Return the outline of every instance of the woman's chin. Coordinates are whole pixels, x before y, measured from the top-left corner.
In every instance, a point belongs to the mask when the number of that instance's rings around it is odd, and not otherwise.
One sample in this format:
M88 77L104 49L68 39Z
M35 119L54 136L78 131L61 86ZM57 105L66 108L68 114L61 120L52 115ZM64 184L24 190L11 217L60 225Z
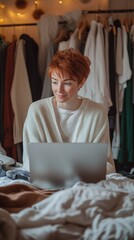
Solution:
M62 96L60 97L56 97L56 101L59 102L63 103L67 101L66 97Z

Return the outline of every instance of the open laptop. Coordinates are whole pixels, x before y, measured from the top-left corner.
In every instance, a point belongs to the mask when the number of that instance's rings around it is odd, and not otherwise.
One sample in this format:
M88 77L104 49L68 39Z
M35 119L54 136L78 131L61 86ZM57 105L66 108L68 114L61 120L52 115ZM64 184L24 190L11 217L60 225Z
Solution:
M29 143L30 170L30 180L33 185L42 189L56 189L70 187L79 181L83 181L89 183L96 183L101 180L105 179L106 175L106 167L108 148L108 144L104 143Z

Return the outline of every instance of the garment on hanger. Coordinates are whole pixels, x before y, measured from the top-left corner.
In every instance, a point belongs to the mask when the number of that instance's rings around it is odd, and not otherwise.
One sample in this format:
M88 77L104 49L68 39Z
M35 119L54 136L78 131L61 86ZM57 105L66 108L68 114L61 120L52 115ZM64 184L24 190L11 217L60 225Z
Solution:
M11 95L10 97L11 92L11 88L13 80L14 68L14 59L16 47L16 41L12 41L14 42L10 43L7 49L7 56L5 68L5 72L4 89L4 125L3 123L4 137L3 146L5 149L7 153L7 155L17 160L17 156L16 147L14 143L13 136L13 128L14 114L11 101Z
M16 144L22 142L22 136L23 126L27 113L27 111L29 107L32 102L32 98L31 91L29 83L28 74L26 66L24 50L24 46L25 42L23 39L18 39L17 44L16 51L15 66L13 80L11 90L11 100L14 113L14 120L13 131L14 143Z
M25 42L24 49L25 53L25 57L26 65L28 76L30 86L32 97L32 101L35 101L40 99L41 97L42 87L42 83L38 68L38 46L34 39L30 37L30 36L26 34L22 34L20 37L21 40L22 38Z

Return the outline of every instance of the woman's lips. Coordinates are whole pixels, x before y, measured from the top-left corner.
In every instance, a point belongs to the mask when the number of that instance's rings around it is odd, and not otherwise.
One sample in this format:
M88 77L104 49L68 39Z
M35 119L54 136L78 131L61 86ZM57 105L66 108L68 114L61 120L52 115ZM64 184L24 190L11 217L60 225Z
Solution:
M57 98L65 98L67 96L65 95L57 95Z

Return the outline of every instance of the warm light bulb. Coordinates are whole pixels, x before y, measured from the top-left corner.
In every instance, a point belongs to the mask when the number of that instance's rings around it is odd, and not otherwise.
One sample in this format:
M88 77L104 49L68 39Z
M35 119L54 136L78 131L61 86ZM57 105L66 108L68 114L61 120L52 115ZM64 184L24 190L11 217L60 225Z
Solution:
M18 16L23 16L23 14L18 12L17 15Z
M59 2L59 4L63 4L63 1L61 0Z
M5 5L1 4L0 3L0 8L3 9L5 8Z
M5 20L1 18L0 21L1 23Z

